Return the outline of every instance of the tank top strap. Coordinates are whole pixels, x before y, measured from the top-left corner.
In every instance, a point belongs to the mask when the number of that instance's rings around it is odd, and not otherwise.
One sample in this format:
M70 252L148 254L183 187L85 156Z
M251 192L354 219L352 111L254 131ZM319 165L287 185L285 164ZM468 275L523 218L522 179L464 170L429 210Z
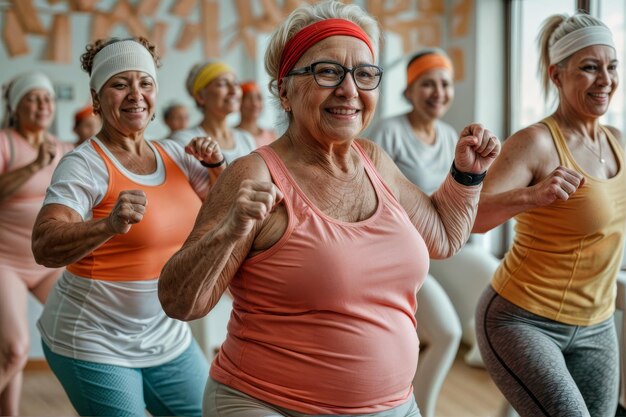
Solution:
M569 168L573 168L573 162L568 157L569 153L565 139L557 123L552 116L547 116L549 117L544 118L540 123L544 124L548 129L553 139L559 158L560 164L564 166Z
M619 173L621 174L623 170L624 162L624 151L620 142L606 126L602 125L601 124L601 128L605 133L614 154L619 167Z
M294 213L298 215L306 211L308 207L305 201L299 197L297 185L289 173L287 168L273 149L269 146L265 145L253 151L263 159L270 173L274 183L282 191L284 198L283 203L284 203L290 219L288 229L293 228L293 223L291 219ZM287 233L292 232L289 229Z
M362 146L355 140L352 145L359 154L367 174L376 190L378 195L384 196L387 200L397 207L403 210L392 191L383 180L378 171Z

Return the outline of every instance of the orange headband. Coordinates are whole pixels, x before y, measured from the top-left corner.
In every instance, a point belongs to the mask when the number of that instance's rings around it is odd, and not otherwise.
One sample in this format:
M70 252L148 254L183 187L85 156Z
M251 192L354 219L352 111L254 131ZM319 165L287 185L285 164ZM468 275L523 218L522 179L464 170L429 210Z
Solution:
M75 124L77 124L83 120L89 117L94 115L92 106L86 106L75 113L74 120L75 118Z
M257 84L253 81L247 81L240 84L240 85L243 95L247 94L254 91L259 91Z
M407 69L407 87L409 86L424 73L430 70L440 68L448 69L453 73L453 67L451 61L446 56L434 53L429 53L414 60Z

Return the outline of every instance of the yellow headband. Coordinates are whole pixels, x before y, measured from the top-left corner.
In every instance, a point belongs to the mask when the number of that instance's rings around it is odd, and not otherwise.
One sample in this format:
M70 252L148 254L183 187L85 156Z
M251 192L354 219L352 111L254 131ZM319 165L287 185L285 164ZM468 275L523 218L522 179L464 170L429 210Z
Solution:
M451 61L446 56L433 53L429 53L414 60L407 69L407 88L418 78L427 71L438 68L445 68L453 72L453 67Z
M216 62L207 65L201 70L195 78L192 89L192 94L194 95L203 88L216 78L222 74L227 73L233 73L234 71L227 65L221 62Z

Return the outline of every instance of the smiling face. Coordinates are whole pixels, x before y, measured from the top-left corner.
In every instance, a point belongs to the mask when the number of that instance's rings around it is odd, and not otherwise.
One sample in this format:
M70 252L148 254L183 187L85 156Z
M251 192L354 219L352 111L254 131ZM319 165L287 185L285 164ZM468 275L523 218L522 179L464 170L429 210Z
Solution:
M127 71L115 75L106 82L98 94L94 96L94 107L99 107L103 123L124 135L130 135L145 130L153 115L157 91L154 81L148 74L138 71Z
M437 68L425 72L410 85L405 92L405 96L413 106L414 110L423 118L429 120L435 120L443 117L450 107L454 97L454 91L452 73L449 69L443 68Z
M600 45L594 45L582 49L571 56L562 68L555 65L550 67L551 75L553 81L559 90L561 105L583 118L595 119L605 114L612 97L618 86L619 82L618 78L616 53L614 49L608 46Z
M204 115L211 115L212 117L225 118L228 114L240 111L242 92L236 77L233 73L224 73L214 79L197 93L195 97L198 105L204 109Z
M36 88L29 91L20 100L15 111L17 125L20 130L31 131L41 131L46 130L52 125L55 108L55 98L45 89Z
M297 134L309 137L320 142L330 141L343 142L356 138L368 125L374 114L380 90L363 91L356 87L352 74L347 74L341 85L334 88L325 88L318 86L312 75L292 76L288 83L284 83L281 92L281 102L284 108L290 108L292 116L289 128ZM364 41L348 36L331 36L317 43L304 54L295 65L294 69L305 67L319 61L329 61L338 63L346 67L351 68L359 64L375 64L370 50Z

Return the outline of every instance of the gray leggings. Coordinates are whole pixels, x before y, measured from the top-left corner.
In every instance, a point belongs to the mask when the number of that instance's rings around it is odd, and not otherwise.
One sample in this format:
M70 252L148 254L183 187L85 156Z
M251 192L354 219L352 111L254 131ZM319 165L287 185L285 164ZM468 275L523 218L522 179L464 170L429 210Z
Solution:
M593 326L578 326L561 323L536 315L516 306L497 294L491 287L487 287L477 306L476 319L477 341L487 370L502 393L521 416L545 417L613 417L617 404L619 379L618 366L618 344L613 317Z
M289 410L266 403L225 385L218 383L209 377L206 385L203 406L203 417L319 417ZM422 417L413 396L411 395L409 399L403 404L390 410L377 413L367 414L360 414L359 417ZM331 415L318 416L321 417L335 417Z

